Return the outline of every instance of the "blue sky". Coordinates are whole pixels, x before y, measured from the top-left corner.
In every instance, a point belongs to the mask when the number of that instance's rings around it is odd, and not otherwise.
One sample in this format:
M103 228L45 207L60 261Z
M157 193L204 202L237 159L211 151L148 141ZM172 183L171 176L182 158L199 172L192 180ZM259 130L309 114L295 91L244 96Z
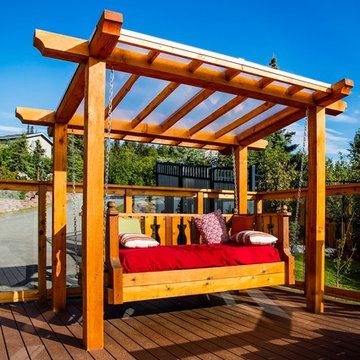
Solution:
M13 115L16 106L56 109L75 68L74 64L42 57L32 45L32 39L35 28L56 32L82 38L89 38L103 9L107 9L122 12L124 16L124 28L221 53L267 65L272 55L276 55L280 69L333 84L343 78L354 79L355 85L351 96L347 98L348 110L339 117L327 117L327 155L334 158L339 151L345 151L360 125L360 89L356 88L360 81L360 35L359 24L360 2L353 0L337 1L333 0L271 1L243 1L239 0L207 1L192 1L184 0L180 2L164 1L91 1L81 2L64 0L55 2L49 1L17 1L2 3L1 19L2 47L0 54L0 135L21 131L22 125ZM300 144L303 121L289 127L298 133L294 140Z

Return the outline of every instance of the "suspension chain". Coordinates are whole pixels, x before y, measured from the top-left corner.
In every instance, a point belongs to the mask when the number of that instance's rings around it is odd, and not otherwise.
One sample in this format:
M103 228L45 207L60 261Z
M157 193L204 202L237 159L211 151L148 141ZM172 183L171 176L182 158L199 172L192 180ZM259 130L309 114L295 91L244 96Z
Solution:
M303 181L304 166L305 158L305 151L307 135L307 130L309 114L309 108L306 108L306 114L304 122L304 130L302 148L302 153L300 169L299 183L297 195L296 211L294 224L293 237L293 245L297 244L296 243L297 235L297 230L300 206L301 192Z
M110 156L111 135L111 131L112 115L113 109L114 87L114 70L112 67L110 73L109 95L109 99L107 119L107 133L106 144L105 161L105 165L104 198L104 241L106 234L106 213L107 209L108 191L109 172Z
M71 144L71 148L72 168L72 210L73 216L74 238L74 248L75 256L74 254L76 273L75 277L78 278L79 274L79 270L78 249L78 239L77 222L77 218L78 210L76 206L76 183L75 156L75 136L74 131L72 128Z
M233 146L232 151L233 169L234 190L234 205L235 211L238 211L238 203L239 205L238 192L237 180L236 171L237 167L236 166L235 152L235 148Z

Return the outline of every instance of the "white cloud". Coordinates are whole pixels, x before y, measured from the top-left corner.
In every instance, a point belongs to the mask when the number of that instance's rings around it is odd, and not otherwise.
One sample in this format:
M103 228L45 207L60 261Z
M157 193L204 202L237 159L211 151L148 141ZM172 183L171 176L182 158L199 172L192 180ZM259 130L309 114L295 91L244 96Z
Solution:
M347 149L349 145L350 139L342 134L343 133L333 129L327 127L326 132L326 155L330 157L336 156L340 152L347 153ZM288 131L295 132L295 135L293 137L293 143L298 144L301 148L303 141L304 128L302 124L294 123L285 128ZM305 148L307 152L307 142Z
M20 127L5 126L1 126L0 124L0 131L7 133L21 133L25 131L25 129Z
M326 131L330 133L339 135L343 135L345 133L329 128L327 128Z
M10 119L14 119L15 118L15 114L14 113L8 112L0 111L0 118Z
M356 117L344 114L341 114L337 116L331 116L327 117L328 120L334 122L350 124L354 124L358 122L358 121Z

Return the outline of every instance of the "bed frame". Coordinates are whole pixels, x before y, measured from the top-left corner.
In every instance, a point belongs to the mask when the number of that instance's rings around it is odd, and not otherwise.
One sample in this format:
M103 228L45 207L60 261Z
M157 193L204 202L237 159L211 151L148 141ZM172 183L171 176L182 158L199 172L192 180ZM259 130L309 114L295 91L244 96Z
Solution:
M268 232L278 237L277 246L282 262L233 266L137 273L123 273L119 257L118 224L118 216L139 218L144 233L157 239L161 245L172 245L196 243L202 242L194 223L194 218L202 215L190 214L125 214L117 212L115 203L109 201L107 213L106 240L105 287L108 304L121 304L125 302L217 292L236 290L278 285L289 285L295 283L294 270L294 259L289 250L289 218L290 214L285 207L280 213L261 214L255 215L255 224L257 230ZM228 225L231 226L231 215L224 215Z

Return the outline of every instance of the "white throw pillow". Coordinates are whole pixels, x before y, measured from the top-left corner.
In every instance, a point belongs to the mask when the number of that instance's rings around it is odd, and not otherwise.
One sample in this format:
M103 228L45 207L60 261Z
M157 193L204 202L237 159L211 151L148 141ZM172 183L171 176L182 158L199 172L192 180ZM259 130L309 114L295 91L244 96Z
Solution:
M270 234L262 232L256 231L241 231L231 236L230 241L236 243L240 245L270 245L276 242L278 239L274 236Z
M120 233L119 236L119 241L122 246L126 248L142 248L155 247L159 245L159 243L154 239L148 236L143 234L127 233Z

